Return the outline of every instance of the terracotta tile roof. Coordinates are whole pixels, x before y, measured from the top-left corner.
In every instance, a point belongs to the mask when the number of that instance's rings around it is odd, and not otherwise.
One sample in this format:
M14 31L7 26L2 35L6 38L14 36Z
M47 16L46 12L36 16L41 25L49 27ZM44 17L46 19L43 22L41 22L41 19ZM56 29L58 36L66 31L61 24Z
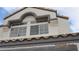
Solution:
M41 42L39 43L43 42L41 43L48 42L55 42L68 41L72 41L79 40L79 33L71 33L67 34L64 34L52 36L46 36L38 37L30 38L26 38L22 39L21 37L21 39L11 40L2 40L0 41L0 45L4 43L4 45L8 43L15 43L20 42L20 44L24 44L21 42L25 42L26 44L33 43L37 43Z

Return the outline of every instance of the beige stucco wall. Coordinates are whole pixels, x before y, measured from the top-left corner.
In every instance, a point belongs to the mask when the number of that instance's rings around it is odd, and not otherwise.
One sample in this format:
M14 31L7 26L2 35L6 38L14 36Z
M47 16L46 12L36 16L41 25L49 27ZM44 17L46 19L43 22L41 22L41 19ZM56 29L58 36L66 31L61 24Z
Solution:
M35 22L36 21L35 17L31 16L27 16L25 19L24 18L22 22L25 23L33 21Z
M21 11L18 13L8 18L4 21L4 24L7 24L9 22L7 21L19 19L24 13L30 12L34 12L37 16L50 15L50 19L56 18L56 13L54 12L43 10L38 9L34 8L29 8L31 7L27 8L22 11Z
M5 27L1 27L0 30L0 40L3 40L9 37L9 28Z
M58 30L59 34L67 33L71 32L69 23L67 19L59 18L58 19Z
M30 24L29 26L30 22L29 24L19 26L19 27L24 26L29 27L27 28L27 32L26 36L16 37L9 37L10 31L9 33L10 29L10 27L7 31L3 31L2 27L0 30L0 40L11 39L13 39L20 38L18 39L22 38L27 37L25 38L38 37L43 36L56 35L67 33L71 32L70 31L70 27L69 29L68 23L66 23L64 22L68 20L63 21L63 19L61 20L60 18L60 21L58 20L51 21L50 23L46 22L48 25L48 29L49 33L47 34L34 35L30 35ZM16 27L18 26L13 26ZM31 19L30 21L32 21ZM40 24L42 24L41 22ZM61 21L63 22L60 22Z
M58 20L54 20L50 22L49 25L49 34L52 35L58 35Z
M48 34L36 35L29 35L30 27L29 28L30 21L34 21L35 19L35 18L31 16L32 17L27 17L22 21L24 22L28 22L28 24L24 25L20 25L23 26L28 26L27 32L28 30L27 35L28 36L15 37L11 38L13 37L9 37L10 32L10 28L4 28L8 31L4 31L2 26L1 28L0 26L0 40L13 39L20 38L18 39L22 38L26 38L25 37L29 38L34 37L46 36L53 35L57 35L67 33L71 32L70 31L70 29L69 24L67 19L59 18L57 19L59 20L54 20L49 23L47 21L48 25L49 30L48 28L49 32ZM19 19L20 18L22 14L29 12L33 12L37 14L38 16L47 15L49 14L50 15L50 19L55 18L56 18L56 14L57 13L53 12L42 10L32 8L28 8L24 10L8 18L4 21L4 25L7 24L8 21L11 20ZM40 22L40 24L41 24L41 23Z
M2 36L2 27L0 27L0 39Z

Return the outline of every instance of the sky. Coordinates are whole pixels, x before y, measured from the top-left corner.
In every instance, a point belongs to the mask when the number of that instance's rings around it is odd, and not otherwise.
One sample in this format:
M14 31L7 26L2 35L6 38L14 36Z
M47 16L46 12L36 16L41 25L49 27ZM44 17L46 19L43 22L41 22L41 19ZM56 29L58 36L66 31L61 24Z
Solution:
M74 32L79 32L79 14L78 16L79 12L79 8L77 7L51 7L52 9L56 9L58 14L62 15L67 16L69 17L69 21L68 21L70 25L71 30ZM14 12L19 9L21 8L19 7L20 8L16 7L0 7L0 25L3 24L3 18L8 15L12 13L13 12Z
M0 25L2 25L4 20L3 19L4 17L12 13L13 12L14 12L20 8L14 7L0 7Z
M58 10L58 14L68 16L69 17L69 21L70 27L73 32L79 32L79 8L77 7L55 7L54 9Z
M0 25L4 24L3 23L3 21L4 17L5 17L10 14L14 12L19 9L21 8L19 7L20 8L16 7L0 7Z

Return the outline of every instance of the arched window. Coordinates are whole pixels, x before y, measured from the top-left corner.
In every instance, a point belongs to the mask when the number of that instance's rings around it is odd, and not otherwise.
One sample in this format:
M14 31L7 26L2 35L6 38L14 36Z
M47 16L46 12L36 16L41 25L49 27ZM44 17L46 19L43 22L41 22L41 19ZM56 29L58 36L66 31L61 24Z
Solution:
M32 22L36 22L36 18L33 16L28 16L24 18L22 22L23 23Z
M36 14L32 12L30 12L23 14L21 17L21 22L24 23L31 22L35 22L36 20L37 15Z
M25 36L26 34L26 27L13 27L15 28L11 28L10 37L14 37Z
M48 18L50 17L48 15L44 15L44 16L36 16L36 14L35 13L29 12L29 13L26 13L21 16L20 19L14 21L10 21L10 24L12 27L11 27L10 37L18 37L18 36L25 36L28 35L27 33L28 33L28 31L27 30L29 30L29 35L47 34L48 33L48 23L47 23L49 19ZM39 24L33 24L33 23L39 23ZM22 25L22 26L17 26L17 25ZM41 23L41 22L44 22L44 23ZM27 24L27 25L24 25L24 24ZM29 25L29 26L28 26Z

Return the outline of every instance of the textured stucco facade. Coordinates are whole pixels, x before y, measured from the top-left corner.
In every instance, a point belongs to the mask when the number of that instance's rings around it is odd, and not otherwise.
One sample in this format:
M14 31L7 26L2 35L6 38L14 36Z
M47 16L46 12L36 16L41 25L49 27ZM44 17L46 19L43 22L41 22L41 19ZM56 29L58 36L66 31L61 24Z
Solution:
M18 11L13 14L13 15L8 16L4 19L4 23L1 27L0 25L0 43L1 41L0 46L1 46L0 50L45 50L43 51L47 50L51 50L52 51L57 49L58 50L62 51L62 49L65 50L67 50L67 49L68 47L69 49L68 50L72 50L77 50L77 48L79 44L79 43L77 43L73 42L75 43L72 47L70 44L73 44L72 43L73 39L72 40L70 39L74 37L73 36L66 39L65 37L64 39L59 37L59 35L64 36L62 35L66 36L67 33L67 35L71 34L71 32L68 21L68 17L64 16L61 16L57 15L57 11L55 10L51 10L43 8L37 7L39 8L32 7L29 7L25 8L18 12ZM47 24L48 26L48 33L46 34L30 35L30 26L36 25L40 25L43 24ZM27 27L26 34L26 36L12 37L10 37L11 28L15 28L16 27ZM43 22L31 24L31 22L35 22L41 18L43 17L47 17L48 18L46 22ZM15 24L16 22L27 23L27 24L16 26L11 26L10 23L11 25L10 21L11 22ZM62 40L70 40L70 42L68 43L66 42L64 43L68 46L65 46L63 42L65 41ZM30 41L32 42L26 41L29 40L33 40L31 39L39 40L37 41L32 41L34 42ZM59 42L57 46L56 48L55 45L56 47L56 42L55 44L56 40L58 43L58 39L59 41L63 41L61 42ZM21 40L25 40L25 42L17 42L18 40L23 41ZM58 36L57 40L56 38L54 40L53 37L51 36L57 37ZM62 46L60 45L59 44L61 44L62 43L62 44L64 47L64 48L60 48ZM32 48L33 46L37 48L36 49ZM13 43L8 43L10 41ZM47 41L44 39L47 38ZM7 42L6 44L3 42ZM70 47L70 49L69 47L69 45L71 46ZM41 40L42 38L43 40L43 41ZM58 45L60 46L59 48L58 46ZM75 44L77 45L76 47ZM27 14L28 12L28 16ZM32 16L31 14L32 12ZM75 37L74 38L75 40ZM54 41L54 44L53 42ZM53 47L54 46L54 49ZM76 48L73 48L74 47Z
M50 16L50 20L56 18L58 19L56 20L50 21L50 23L46 22L48 23L49 30L48 28L49 32L50 33L46 34L46 36L49 35L56 35L68 33L70 32L69 24L67 19L57 17L56 14L56 12L47 11L34 8L28 8L24 9L23 11L21 11L14 15L4 20L4 24L3 25L8 25L9 23L7 22L19 19L20 21L20 17L24 14L30 12L32 12L36 14L38 16L36 17L41 16L49 15ZM1 34L0 35L0 39L1 37L0 41L1 40L5 39L3 40L7 39L10 39L9 35L10 33L10 28L9 28L6 26L4 27L0 27L0 33L3 33ZM34 18L32 17L27 17L22 21L25 22L29 22L34 21ZM26 34L29 35L25 37L33 37L33 35L31 36L28 34L30 33ZM22 26L30 26L27 24L25 25L19 25ZM36 35L39 36L41 35ZM29 28L28 30L30 30ZM35 34L34 36L36 36ZM35 18L35 20L36 20L36 19ZM37 24L37 23L36 22L36 24ZM41 23L40 22L40 24L41 24ZM15 25L15 27L16 27L16 26ZM44 36L44 35L43 34L43 36ZM3 38L4 39L2 39L2 38Z

